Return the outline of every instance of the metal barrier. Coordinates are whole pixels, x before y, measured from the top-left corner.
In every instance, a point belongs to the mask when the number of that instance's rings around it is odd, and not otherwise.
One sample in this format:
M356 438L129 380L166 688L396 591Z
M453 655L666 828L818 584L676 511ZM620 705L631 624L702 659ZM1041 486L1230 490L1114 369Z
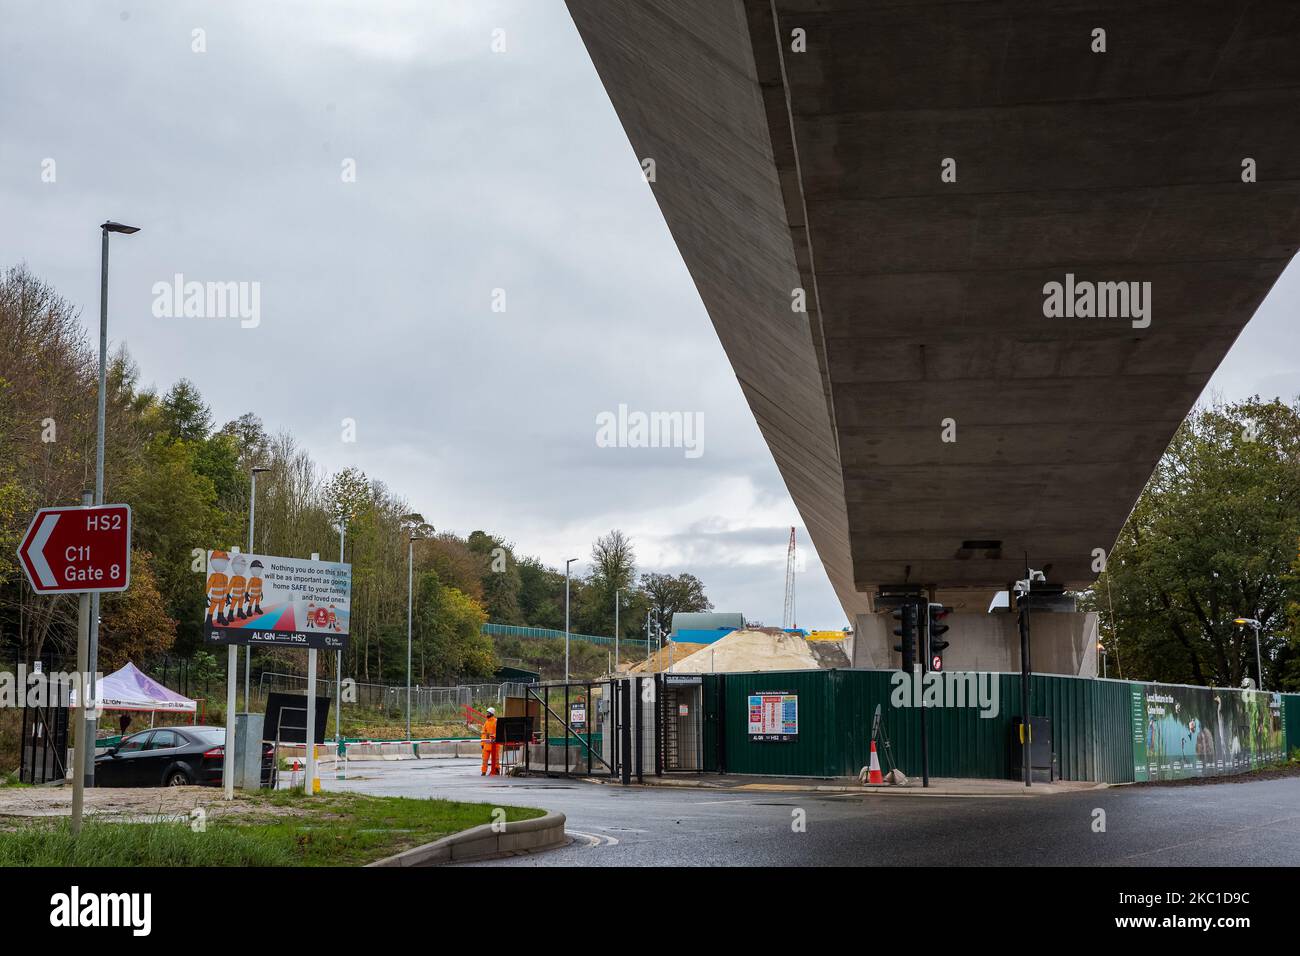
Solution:
M67 770L66 762L69 733L69 708L55 704L47 706L23 707L20 737L21 752L20 756L19 779L21 783L38 784L64 780Z
M466 706L503 706L506 696L524 696L528 685L515 682L461 685L450 687L410 687L411 717L413 722L454 721L462 718ZM344 707L378 712L391 719L405 718L407 704L407 686L363 683L348 684L345 679L344 687L355 700L342 702ZM307 681L304 676L264 671L260 676L256 691L256 702L264 706L268 693L275 692L305 693ZM320 696L336 699L335 680L317 679L317 692Z
M700 770L698 756L679 761L664 744L671 740L675 747L679 738L665 732L666 721L663 713L667 696L659 679L648 675L588 682L559 682L528 687L528 699L540 705L533 744L525 751L524 770L555 776L609 776L627 784L643 780L646 773L660 775L666 770ZM689 744L692 755L698 754L699 716L693 712L691 719L695 721ZM676 689L672 695L675 708L680 695Z
M524 770L531 771L537 769L546 774L569 776L576 772L587 777L599 773L616 774L618 764L610 755L612 726L610 706L617 680L594 682L563 682L526 687L527 700L538 702L540 710L533 744L525 749ZM534 757L541 757L541 768L535 766Z

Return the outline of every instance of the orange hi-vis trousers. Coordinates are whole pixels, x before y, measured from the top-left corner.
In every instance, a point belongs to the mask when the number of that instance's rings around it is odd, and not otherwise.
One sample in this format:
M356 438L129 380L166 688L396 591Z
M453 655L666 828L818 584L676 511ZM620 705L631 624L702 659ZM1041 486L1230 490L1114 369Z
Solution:
M490 714L485 718L481 731L481 741L482 755L481 774L489 774L489 764L491 765L490 774L495 775L499 774L500 745L495 742L497 718Z
M481 745L482 753L481 774L500 775L499 759L501 745L489 740L482 740Z

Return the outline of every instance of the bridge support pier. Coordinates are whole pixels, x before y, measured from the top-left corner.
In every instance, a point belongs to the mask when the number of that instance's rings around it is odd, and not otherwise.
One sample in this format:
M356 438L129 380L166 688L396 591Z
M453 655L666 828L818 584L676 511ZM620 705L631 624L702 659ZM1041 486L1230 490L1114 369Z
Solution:
M990 613L957 610L944 619L951 629L944 637L951 643L944 655L945 670L1020 671L1020 642L1016 614L1002 609ZM1088 677L1097 676L1098 617L1096 612L1042 612L1033 612L1031 619L1031 661L1035 672ZM853 667L893 669L899 667L899 654L891 649L897 639L892 635L893 621L887 609L876 613L856 615L853 649Z

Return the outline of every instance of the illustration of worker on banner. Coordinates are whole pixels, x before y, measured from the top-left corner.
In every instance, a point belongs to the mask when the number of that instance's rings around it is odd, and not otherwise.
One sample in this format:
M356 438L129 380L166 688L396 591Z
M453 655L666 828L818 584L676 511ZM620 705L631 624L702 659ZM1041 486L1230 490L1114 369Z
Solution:
M350 620L351 565L343 563L259 555L231 554L215 549L208 554L209 573L203 635L208 643L294 646L336 650L346 647Z

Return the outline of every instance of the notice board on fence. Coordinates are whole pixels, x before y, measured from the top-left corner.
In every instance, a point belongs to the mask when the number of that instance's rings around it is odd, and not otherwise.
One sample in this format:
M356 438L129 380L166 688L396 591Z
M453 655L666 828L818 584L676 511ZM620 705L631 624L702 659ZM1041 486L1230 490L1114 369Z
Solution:
M798 696L785 691L766 691L748 695L748 735L752 741L770 741L774 742L793 741L798 735Z

